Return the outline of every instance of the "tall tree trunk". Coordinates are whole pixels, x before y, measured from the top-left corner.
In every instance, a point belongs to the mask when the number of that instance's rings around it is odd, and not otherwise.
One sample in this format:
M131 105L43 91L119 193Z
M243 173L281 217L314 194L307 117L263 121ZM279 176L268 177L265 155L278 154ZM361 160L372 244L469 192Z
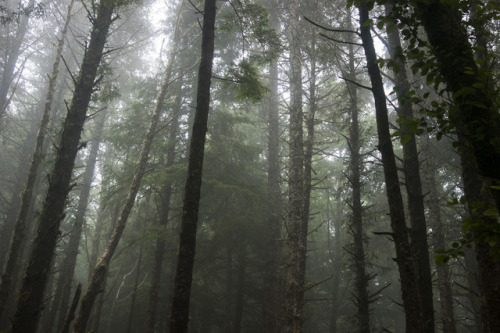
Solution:
M347 85L350 101L350 109L351 123L349 141L349 146L351 155L350 172L349 180L352 187L352 202L351 207L352 211L351 230L353 238L353 257L356 277L355 280L355 304L358 310L359 333L370 333L370 311L369 307L370 303L368 290L368 286L370 278L366 271L366 257L364 245L366 238L363 226L363 209L361 198L362 184L361 180L362 160L360 153L360 135L359 116L357 86L352 82L356 82L355 53L353 44L348 44L349 60L349 71L346 75L350 81ZM352 25L352 15L349 9L347 17L347 26L349 30L353 30ZM348 42L353 42L351 35L349 35Z
M445 232L440 209L440 205L441 201L435 178L435 171L437 168L432 158L430 149L431 143L428 137L425 137L422 149L423 159L423 172L428 194L428 200L427 204L429 209L429 218L433 231L434 249L446 249ZM436 267L437 275L437 285L440 297L440 307L444 333L455 333L456 331L453 303L453 296L451 291L450 278L450 271L448 263L444 263Z
M400 120L400 128L403 144L404 176L411 229L410 234L411 245L418 271L417 278L422 326L424 332L434 333L434 317L432 283L427 236L427 230L424 206L424 197L422 193L422 183L420 175L420 165L418 155L416 136L412 128L412 121L414 117L412 104L409 98L410 85L406 73L407 67L405 59L401 53L402 47L398 27L388 33L389 52L393 61L398 65L399 69L394 71L395 84L399 88L395 91L400 105L396 110ZM386 16L392 16L393 6L388 2L385 6Z
M236 293L235 308L234 315L235 313L234 322L233 333L241 333L242 329L242 324L244 305L245 282L246 272L245 274L246 266L246 243L240 235L240 244L238 244L237 255Z
M73 98L64 123L61 140L57 149L57 157L50 177L49 187L40 217L37 233L34 241L28 265L19 297L17 310L13 322L13 332L21 332L26 333L36 331L43 302L43 294L54 252L67 196L70 189L70 183L81 134L86 117L87 110L93 90L98 67L100 63L109 28L112 22L113 7L108 5L108 2L103 2L99 7L99 14L93 21L93 26L90 43L84 57L80 73L77 79Z
M485 333L495 332L499 326L491 326L498 322L500 326L500 319L495 314L494 310L500 301L500 262L495 262L490 255L490 245L484 241L476 241L475 248L479 280L481 310L483 329ZM461 154L462 176L467 203L471 218L487 226L497 224L498 220L496 216L485 216L483 212L494 205L493 199L488 191L484 191L485 187L481 175L477 174L477 168L474 157L469 149L463 148ZM458 136L459 144L462 148L466 146L465 138L460 134ZM477 203L484 203L484 208L478 207ZM476 233L479 231L472 231Z
M65 322L71 293L73 279L81 236L85 219L86 212L97 159L98 151L106 117L104 110L96 119L96 125L93 135L94 140L91 145L82 181L78 204L72 230L62 262L59 268L59 276L48 320L48 324L57 328L57 332L61 330ZM55 326L55 319L58 312L59 316L58 324ZM49 328L45 329L49 332Z
M416 284L416 267L410 246L408 231L406 225L403 201L399 185L399 180L389 127L388 113L384 88L380 71L376 62L377 58L368 22L369 18L369 13L366 2L362 1L359 6L359 21L362 41L367 62L368 72L370 77L375 104L378 137L379 141L378 148L381 153L389 208L392 231L396 252L396 260L399 270L403 303L406 320L406 333L424 332L421 323L418 286Z
M210 103L210 92L212 69L214 53L215 26L216 10L216 0L205 0L203 18L201 57L198 78L196 109L191 138L188 166L183 205L178 256L174 286L172 307L170 315L170 333L187 333L189 321L189 309L192 278L196 246L196 235L201 184L207 126Z
M289 4L290 18L289 34L290 42L290 103L289 112L290 116L289 123L289 146L288 199L287 238L287 257L286 261L287 269L285 309L283 331L289 333L302 333L303 324L305 269L305 264L307 248L307 223L304 227L304 167L303 134L302 87L302 71L300 41L298 2L293 1Z
M71 304L70 308L64 322L62 329L58 332L63 333L68 333L70 328L71 323L74 318L75 314L77 308L81 293L82 285L83 284L79 283L76 288L72 303Z
M7 59L4 65L2 78L0 84L0 124L1 124L10 100L8 97L10 87L14 78L14 73L18 58L20 54L20 49L26 33L28 29L29 17L28 15L21 15L15 37L10 46L7 55ZM33 7L35 2L34 0L29 0L28 7Z
M44 109L36 140L36 144L26 181L21 197L21 205L18 217L15 223L14 232L11 242L7 260L0 287L0 318L4 310L12 288L12 282L17 277L19 269L20 257L22 250L22 245L25 237L28 214L33 195L38 172L41 163L43 159L43 152L45 137L50 117L59 68L60 59L67 31L71 16L73 1L71 1L68 7L65 23L62 28L55 59L53 65L52 72L49 79L49 84L45 102Z
M326 214L328 223L327 224L327 238L329 255L332 260L331 271L333 275L331 282L331 305L329 327L329 333L338 333L338 327L337 323L339 316L339 312L341 299L340 290L341 270L342 261L341 257L342 245L342 234L341 230L342 222L342 208L340 195L337 195L336 213L333 217L334 222L333 227L335 231L335 236L332 245L331 234L331 218L330 213L332 208L331 205L330 193L327 189L327 209Z
M280 298L279 277L281 250L280 240L281 234L281 219L282 203L280 183L281 177L279 150L280 131L279 122L278 70L278 61L273 61L270 66L270 77L269 86L270 90L266 104L266 108L268 115L268 166L267 193L268 197L267 212L267 229L265 243L266 250L264 253L266 260L265 264L263 292L264 297L263 306L263 331L271 333L278 333L280 329Z
M136 303L137 297L137 292L141 275L141 268L143 253L144 241L141 241L141 243L139 251L139 256L137 260L137 269L134 283L134 287L132 292L132 296L128 318L127 328L125 332L130 333L132 332L132 326ZM144 221L148 221L147 215ZM149 200L148 198L148 203L147 203L149 206ZM146 225L145 223L144 226Z
M151 277L151 284L149 294L148 306L146 314L145 327L145 333L153 333L156 325L156 317L160 291L160 285L164 255L166 244L166 234L170 210L170 204L172 193L172 182L168 176L161 192L161 204L159 216L159 228L156 243L156 248L154 254L154 259ZM179 128L179 115L182 97L179 93L176 97L173 120L170 126L167 154L166 167L168 174L170 168L174 165L176 152L177 135Z
M133 178L128 191L127 197L122 206L112 234L102 255L98 260L93 272L85 293L82 298L80 309L73 330L74 333L84 333L86 329L87 323L94 303L97 296L101 290L101 286L105 279L106 274L113 255L118 245L135 201L136 196L139 190L141 182L145 172L150 151L154 137L157 132L156 128L163 110L168 89L172 81L173 66L177 52L177 45L174 43L166 66L164 79L162 85L158 94L156 103L148 129L141 147L140 156L135 169Z

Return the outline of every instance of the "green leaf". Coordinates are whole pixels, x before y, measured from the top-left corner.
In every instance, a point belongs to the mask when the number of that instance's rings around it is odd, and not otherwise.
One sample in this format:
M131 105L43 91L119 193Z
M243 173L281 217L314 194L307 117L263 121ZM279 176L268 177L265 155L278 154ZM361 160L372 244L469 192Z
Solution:
M484 213L483 215L486 216L494 216L498 215L498 213L497 209L487 209Z

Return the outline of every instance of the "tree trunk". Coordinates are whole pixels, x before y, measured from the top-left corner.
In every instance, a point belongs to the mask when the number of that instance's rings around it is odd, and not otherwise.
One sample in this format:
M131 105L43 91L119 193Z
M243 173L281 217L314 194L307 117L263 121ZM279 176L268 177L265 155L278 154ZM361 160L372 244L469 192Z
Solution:
M136 275L134 283L134 287L132 293L132 297L129 314L126 332L131 333L132 331L132 326L137 296L137 292L139 284L139 280L141 276L141 268L143 253L144 241L141 241L141 243L139 251L139 256L137 260L137 268ZM144 221L148 221L147 215ZM147 204L149 205L149 198ZM146 225L145 223L144 226Z
M346 83L350 101L350 111L351 121L349 141L349 145L351 156L349 181L352 187L352 202L351 206L352 214L351 226L350 227L353 238L353 256L355 271L355 305L357 305L359 330L360 333L370 333L370 317L368 285L370 278L366 271L366 257L364 245L366 238L363 226L363 209L361 198L362 184L361 180L362 160L360 153L360 130L358 110L358 99L357 86L352 82L356 82L355 53L353 44L348 44L349 60L349 72L344 75L351 81ZM347 26L349 30L353 30L352 25L352 15L349 9L347 17ZM348 42L353 42L351 35L349 36Z
M187 175L184 197L178 255L174 286L172 307L170 315L170 333L187 333L189 320L189 308L192 278L196 246L196 231L197 227L203 164L210 98L210 90L214 50L216 6L216 0L205 0L203 21L201 57L198 75L198 83L196 109L191 139Z
M50 312L48 323L53 326L56 326L58 332L61 330L65 322L68 309L68 305L72 287L73 279L81 236L85 219L85 215L88 203L100 142L106 117L104 110L96 119L96 126L93 134L94 140L91 145L82 181L78 204L72 229L66 250L64 253L64 258L59 268L59 277ZM59 318L57 326L55 324L55 317L59 311ZM48 333L50 328L46 328Z
M18 306L13 322L13 332L21 332L26 333L36 331L40 313L43 307L43 294L54 252L67 196L71 187L70 183L81 134L86 117L87 110L93 90L98 67L100 63L109 28L112 22L113 7L108 7L107 3L102 3L99 8L99 13L93 22L94 26L92 30L90 43L84 57L80 73L77 79L73 98L64 123L61 140L57 152L56 160L50 177L49 187L40 217L37 233L34 241L28 265L19 297Z
M410 84L406 73L407 67L405 59L401 53L402 47L398 27L388 33L389 54L399 69L394 71L395 84L398 88L396 94L398 98L399 106L396 110L400 121L400 128L403 145L404 176L411 229L410 234L411 245L418 272L416 281L419 292L419 298L423 332L434 333L434 316L432 282L427 236L427 230L424 206L424 197L422 193L422 183L420 175L420 165L418 155L416 136L412 127L414 117L412 104L409 98ZM388 2L385 6L386 15L391 17L393 8Z
M461 21L461 15L458 9L445 2L436 0L426 1L419 0L415 2L416 15L420 18L436 57L438 68L446 83L449 90L454 96L454 100L458 107L450 116L458 131L462 131L472 148L472 154L475 158L479 170L479 174L485 178L486 185L492 196L498 210L500 210L500 150L498 143L500 135L500 121L493 95L488 88L489 75L482 73L474 59L473 51L466 30ZM491 327L500 327L500 291L498 286L489 291L486 296ZM469 89L474 93L463 93Z
M476 241L475 246L479 281L481 308L482 316L483 332L487 333L496 331L498 326L491 326L496 323L500 324L500 319L495 311L500 305L500 262L495 262L490 255L490 245L484 241ZM485 216L483 211L494 206L493 198L491 198L490 193L484 190L483 178L477 172L477 168L474 157L469 149L464 148L461 153L462 176L467 204L472 219L478 221L485 226L497 224L498 220L496 216ZM465 139L459 134L459 144L462 148L466 144ZM484 208L478 207L477 203L484 203ZM473 231L476 238L479 231Z
M289 333L297 333L302 332L303 324L305 269L305 264L307 248L307 223L304 227L304 162L303 137L302 82L302 71L300 43L299 38L300 34L298 4L295 0L289 4L290 16L289 34L290 38L290 106L289 111L290 115L289 124L289 163L288 182L289 188L287 228L287 257L286 262L287 268L286 295L283 331Z
M60 333L68 333L70 328L71 323L75 316L75 313L77 308L81 293L82 285L80 282L77 286L69 311L65 319L64 324L61 330L60 329Z
M162 188L161 199L161 204L159 216L159 225L158 236L156 242L156 248L154 254L154 258L149 295L148 306L146 314L145 329L145 333L153 333L156 325L156 316L160 291L160 285L164 255L166 244L166 232L169 219L171 195L172 195L172 182L168 179ZM181 106L181 95L177 94L175 105L174 117L169 130L169 145L167 151L166 169L168 174L170 168L174 165L175 159L175 152L179 122L179 114Z
M143 177L145 172L150 151L156 131L157 126L164 107L166 95L169 87L172 82L172 72L177 50L175 43L171 50L165 72L164 80L158 95L155 107L148 129L141 147L140 156L135 169L133 178L128 191L127 197L121 208L119 216L115 224L113 232L102 255L98 260L93 272L85 293L82 299L80 309L73 330L74 333L84 333L88 322L93 305L98 294L99 294L113 255L117 247L131 211Z
M445 233L440 208L441 201L438 189L436 183L435 174L437 167L433 161L430 149L431 143L428 137L426 137L422 148L423 160L423 172L428 194L427 204L429 209L429 217L431 225L433 231L434 249L446 249ZM437 275L437 285L440 296L440 307L444 333L455 333L456 331L453 303L453 296L451 291L450 278L450 272L448 263L444 263L436 267Z
M246 272L245 274L246 264L246 243L240 235L240 244L238 244L237 255L236 293L234 325L232 332L235 333L241 333L242 329L242 324L244 304L245 282Z
M399 185L399 180L390 133L386 98L380 71L376 62L377 58L370 30L370 25L366 24L370 18L366 2L362 1L359 6L359 20L362 40L367 62L368 71L372 85L372 92L374 96L378 137L379 141L378 148L381 153L389 207L392 231L396 252L396 260L399 270L403 303L406 319L406 333L423 332L420 319L419 295L416 277L416 267L410 246L408 231L406 225L403 201Z
M12 239L10 243L10 248L5 268L0 286L0 317L2 316L5 306L10 294L13 280L17 277L19 269L20 257L22 250L22 245L25 237L28 214L33 195L39 167L43 159L43 150L46 133L50 117L57 78L59 70L59 65L64 42L71 16L73 1L71 1L68 8L65 22L61 31L61 36L58 45L55 59L49 81L49 85L45 101L44 109L37 136L36 143L25 185L21 195L21 204L19 214L15 223L14 232Z
M14 77L14 72L20 52L21 45L23 41L25 35L28 29L29 17L28 15L21 15L16 34L8 50L7 59L4 65L2 79L0 83L0 126L6 111L8 105L11 99L7 97ZM33 7L35 2L34 0L30 0L27 7Z
M280 242L281 234L281 219L282 203L280 183L281 177L279 150L280 131L279 122L278 70L278 61L273 61L270 66L269 92L266 107L268 115L268 166L267 193L268 197L267 214L267 229L265 243L265 264L263 292L264 297L263 304L263 332L278 333L280 329L280 303L279 276L281 253L281 246Z

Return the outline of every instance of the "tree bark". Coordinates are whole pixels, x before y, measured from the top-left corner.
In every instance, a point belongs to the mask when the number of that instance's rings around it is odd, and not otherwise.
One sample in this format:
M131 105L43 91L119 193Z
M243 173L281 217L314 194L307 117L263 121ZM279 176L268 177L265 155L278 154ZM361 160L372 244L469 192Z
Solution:
M422 193L422 183L420 175L420 166L416 135L412 129L412 121L414 117L412 104L409 98L410 84L406 73L407 67L405 59L401 53L402 49L398 27L396 27L388 33L389 52L393 61L398 64L399 70L394 71L395 84L398 88L396 94L398 98L399 106L396 110L400 121L400 128L403 145L404 181L407 194L407 201L411 228L410 233L410 243L417 267L418 272L416 282L418 287L422 326L425 333L434 333L434 316L432 282L427 235L427 229L424 206L424 197ZM391 17L393 8L388 2L385 6L386 15Z
M348 44L348 51L349 58L348 62L350 71L344 75L351 81L346 83L350 101L350 112L351 122L349 138L349 145L351 157L349 181L352 187L352 199L351 208L352 214L350 227L353 239L353 256L355 271L355 302L358 312L359 333L370 333L370 302L368 290L368 285L370 278L366 271L366 256L364 243L366 239L363 224L363 207L361 199L362 188L361 175L362 165L363 161L360 152L360 131L357 86L352 82L356 82L355 53L353 44ZM347 29L353 30L352 24L351 11L349 10L347 16ZM353 43L353 38L349 34L348 41Z
M43 159L44 142L51 113L58 73L60 60L68 27L71 17L71 13L73 2L72 0L68 6L66 19L62 28L55 59L53 63L52 70L49 80L48 90L46 95L44 109L37 136L36 143L25 185L21 195L21 204L19 214L15 223L14 232L10 245L10 248L5 268L0 286L0 318L2 315L11 290L13 280L17 277L19 269L20 257L22 250L22 246L26 233L26 227L29 209L33 196L38 171Z
M303 324L305 269L307 246L307 224L304 225L304 168L302 92L302 65L301 61L300 34L298 4L295 0L289 4L290 18L289 34L290 42L290 74L289 140L288 202L286 266L287 270L285 309L283 331L289 333L297 333L302 332Z
M58 332L61 330L65 322L72 285L80 241L90 194L100 142L106 117L103 110L96 120L96 126L93 133L94 140L91 145L82 181L77 209L73 226L63 260L59 268L59 276L56 289L53 300L48 322L50 324L55 324L56 313L59 312L59 319L56 327Z
M104 2L100 5L98 15L93 22L94 26L91 33L91 39L81 67L80 74L76 82L73 98L64 123L61 140L57 152L56 160L50 176L49 187L40 217L37 233L34 242L19 297L17 309L13 322L13 332L21 332L26 333L36 331L43 302L43 294L54 252L68 192L71 188L70 183L81 134L86 117L87 110L93 90L98 67L100 63L109 28L112 22L113 7Z
M410 245L408 231L406 225L404 207L399 184L399 179L391 139L385 93L379 67L376 62L377 58L370 30L370 25L366 24L369 19L369 13L366 2L362 1L359 6L359 21L362 41L367 63L368 71L372 85L371 89L374 96L378 137L379 141L378 148L381 154L389 208L392 232L396 251L396 260L399 270L403 303L406 320L406 333L424 332L420 320L419 292L416 283L416 267Z
M202 41L200 65L198 75L198 82L196 108L190 145L188 166L183 205L179 246L172 305L170 316L170 333L187 333L189 321L189 309L192 278L196 246L196 234L202 177L205 144L210 103L210 90L214 52L216 5L216 0L205 0L203 15Z

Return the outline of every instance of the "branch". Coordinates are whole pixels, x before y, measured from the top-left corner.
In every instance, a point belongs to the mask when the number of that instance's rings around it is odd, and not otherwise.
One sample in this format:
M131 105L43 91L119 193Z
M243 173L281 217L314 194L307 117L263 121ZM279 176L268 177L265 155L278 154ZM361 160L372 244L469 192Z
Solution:
M365 86L357 82L344 77L340 77L340 78L357 86L361 88L368 89L366 90L372 91L372 88L367 86Z
M358 31L342 29L329 28L325 26L319 24L304 16L304 19L315 26L316 26L324 30L332 32L349 33L353 33L359 36L361 36L359 32Z
M325 38L338 43L354 45L358 46L362 46L362 44L354 42L350 42L346 41L338 40L326 35L327 34L321 33L320 32L320 36L324 37Z

